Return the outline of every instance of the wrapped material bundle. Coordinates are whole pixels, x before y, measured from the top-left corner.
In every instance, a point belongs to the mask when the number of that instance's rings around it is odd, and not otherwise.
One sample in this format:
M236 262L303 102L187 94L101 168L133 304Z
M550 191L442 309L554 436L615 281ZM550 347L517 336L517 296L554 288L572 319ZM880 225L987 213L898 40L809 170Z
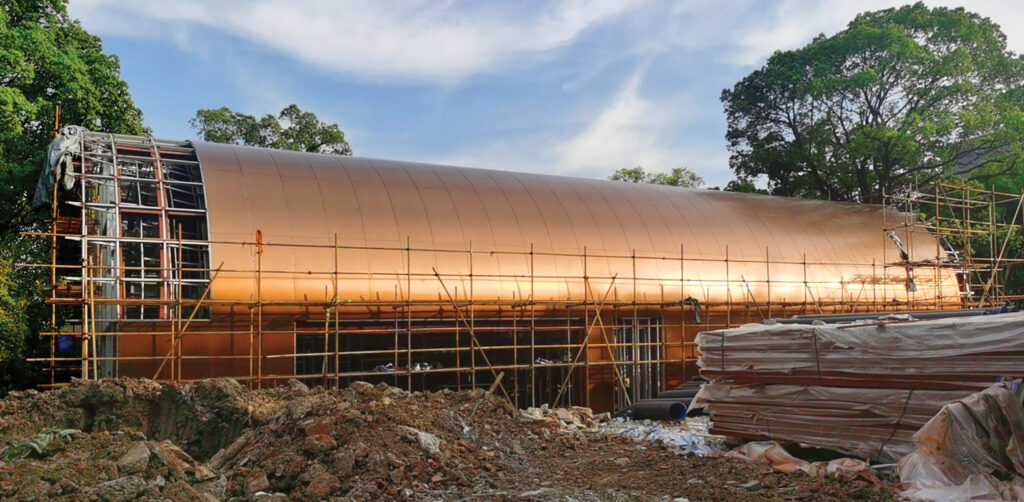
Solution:
M982 390L1003 377L1024 372L1024 313L1005 314L892 323L812 325L790 324L763 325L753 324L731 329L700 333L696 340L702 354L698 361L702 376L709 379L724 379L732 382L768 383L902 389L951 389Z
M938 412L944 404L964 396L964 391L940 391L821 387L817 386L708 384L698 398L710 413L712 423L710 433L756 440L773 440L831 449L860 457L892 463L914 450L913 434Z
M913 435L948 403L960 400L1005 378L1024 375L1024 313L1007 314L891 323L832 325L755 325L698 334L697 342L702 355L698 361L702 376L714 381L695 398L692 408L704 407L710 415L713 433L756 440L775 440L831 449L873 460L893 463L914 450Z

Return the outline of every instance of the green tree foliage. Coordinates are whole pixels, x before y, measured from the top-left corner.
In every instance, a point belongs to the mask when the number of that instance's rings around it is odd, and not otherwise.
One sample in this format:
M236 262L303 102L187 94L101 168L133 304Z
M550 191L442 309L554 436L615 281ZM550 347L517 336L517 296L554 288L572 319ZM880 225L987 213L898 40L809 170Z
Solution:
M189 123L205 141L255 146L289 150L342 155L352 155L352 150L338 124L328 124L319 120L313 113L303 111L296 105L292 104L282 110L277 117L269 114L258 119L251 115L235 112L226 107L198 110Z
M615 181L621 181L635 183L643 183L694 188L702 186L705 182L701 177L687 168L683 167L673 168L669 173L653 172L648 172L641 166L637 166L632 168L622 168L610 175L609 179Z
M760 194L768 194L768 190L759 188L752 181L744 179L736 179L728 182L723 190L727 191Z
M1019 169L1024 121L1021 86L1024 81L1024 64L1019 56L1007 50L1005 36L994 22L962 9L929 8L921 3L858 15L843 31L830 37L820 36L801 49L774 53L765 65L722 93L727 118L731 168L741 180L765 175L772 194L879 203L884 193L905 192L916 181L924 183L954 171L964 173L979 170L1002 172Z
M47 145L52 138L56 103L61 103L61 123L77 124L92 130L134 134L143 133L142 112L132 103L127 84L119 78L120 69L117 57L103 53L100 39L85 32L68 14L65 0L6 0L0 4L0 140L0 208L0 234L6 234L32 223L35 215L29 206L29 192L33 191Z
M120 78L119 59L103 52L100 39L86 32L68 15L65 0L6 0L0 3L0 392L32 383L22 358L32 354L41 343L37 333L49 322L48 309L45 305L47 277L40 269L15 268L14 263L47 261L47 244L43 239L21 237L21 231L41 229L50 214L46 208L32 209L30 200L54 129L55 107L60 102L61 123L80 125L92 130L131 134L144 133L141 111L134 105L125 82Z
M27 369L23 362L29 348L27 342L32 334L32 319L30 319L32 294L24 291L25 282L17 280L20 278L8 260L0 257L0 395L9 390L12 383L3 378L24 373Z

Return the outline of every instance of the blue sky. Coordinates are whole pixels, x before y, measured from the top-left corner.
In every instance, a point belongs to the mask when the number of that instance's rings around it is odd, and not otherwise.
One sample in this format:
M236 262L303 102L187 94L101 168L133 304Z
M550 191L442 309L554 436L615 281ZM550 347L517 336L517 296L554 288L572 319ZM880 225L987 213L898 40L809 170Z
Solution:
M187 122L197 109L224 106L255 115L274 113L292 102L342 127L356 155L600 178L619 168L640 165L656 171L685 165L704 177L710 187L730 181L720 92L763 64L774 50L800 47L817 34L838 32L859 12L901 4L886 0L841 1L775 0L585 1L581 0L494 2L441 0L365 1L174 0L154 1L72 0L70 8L86 29L102 37L106 51L121 57L123 75L155 136L177 139L196 137ZM975 0L970 2L932 1L928 4L954 6L963 4L1002 25L1011 49L1024 52L1024 5L1018 0Z

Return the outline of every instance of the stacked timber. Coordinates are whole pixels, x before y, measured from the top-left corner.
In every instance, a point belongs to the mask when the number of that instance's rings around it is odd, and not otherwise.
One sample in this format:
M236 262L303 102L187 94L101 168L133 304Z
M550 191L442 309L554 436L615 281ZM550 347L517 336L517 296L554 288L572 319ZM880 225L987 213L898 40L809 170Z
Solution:
M701 333L696 340L702 354L698 361L702 376L710 380L694 405L704 406L711 417L713 433L756 440L775 440L833 449L878 461L893 461L914 450L911 436L947 403L961 399L1004 378L1024 375L1024 313L1008 314L915 321L809 325L792 324L748 325L732 329Z

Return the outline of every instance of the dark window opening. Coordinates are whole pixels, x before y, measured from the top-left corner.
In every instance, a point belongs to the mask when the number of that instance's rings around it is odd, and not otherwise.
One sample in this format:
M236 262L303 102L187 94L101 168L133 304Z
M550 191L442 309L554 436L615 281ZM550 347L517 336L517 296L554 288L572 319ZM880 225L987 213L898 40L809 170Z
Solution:
M203 190L201 185L177 185L165 184L166 194L169 208L178 209L205 209Z
M186 152L184 151L172 151L164 149L160 149L160 156L162 160L198 161L195 153L190 150Z
M656 318L637 318L627 317L620 319L614 332L616 360L621 363L632 363L619 368L627 387L616 392L616 407L620 408L626 406L621 394L624 392L630 396L632 402L657 396L662 391L663 365L659 362L663 357L661 320Z
M162 248L161 244L153 243L127 243L122 243L122 262L124 269L123 276L129 278L158 278L160 275L160 260Z
M159 305L147 305L141 302L147 300L159 300L161 296L160 293L160 284L157 282L132 282L124 282L124 298L130 300L141 300L140 303L129 304L124 306L124 319L130 319L147 320L159 318Z
M165 180L177 182L201 182L202 180L198 164L192 164L168 162L162 163Z
M207 236L206 219L205 215L190 215L168 214L168 223L170 226L172 237L177 239L180 225L181 238L189 240L205 240Z
M139 213L122 212L122 221L121 223L122 237L151 238L160 238L159 225L159 216L155 214Z
M303 356L299 355L295 359L296 375L313 375L334 372L335 368L333 353L335 349L336 335L328 336L326 352L324 348L324 334L295 334L296 354L320 354ZM331 355L324 356L325 352Z
M127 156L152 158L152 153L148 146L145 148L132 147L123 145L119 145L116 149L118 156Z
M181 248L181 261L182 279L187 280L205 280L208 276L207 271L209 267L208 260L208 249L204 246L195 246L183 245ZM177 275L178 263L178 246L172 245L169 249L171 266L173 274Z

